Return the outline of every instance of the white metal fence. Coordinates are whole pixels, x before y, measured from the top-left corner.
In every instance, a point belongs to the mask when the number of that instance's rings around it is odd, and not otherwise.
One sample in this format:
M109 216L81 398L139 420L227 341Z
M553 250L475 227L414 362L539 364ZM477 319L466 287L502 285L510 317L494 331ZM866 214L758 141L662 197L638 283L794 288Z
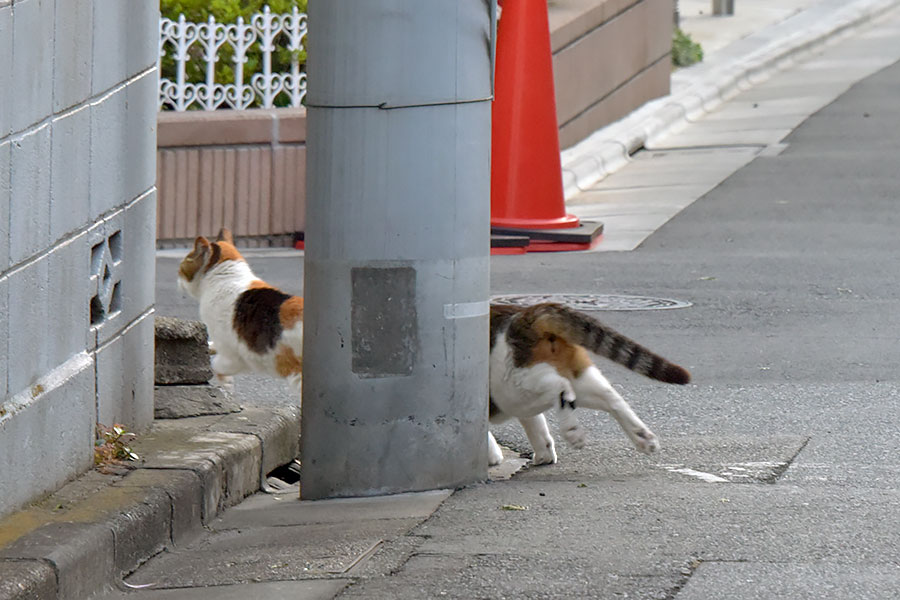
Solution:
M206 23L187 22L182 14L177 22L164 17L160 19L159 51L161 65L168 55L174 60L174 80L165 76L160 68L159 108L184 111L193 106L205 110L213 110L224 107L235 109L255 107L272 108L280 95L280 105L300 106L306 93L306 74L300 63L300 53L304 50L303 39L307 31L307 16L294 7L292 13L274 14L267 5L262 12L254 14L246 24L240 16L234 24L217 23L212 15ZM217 82L216 65L224 46L230 47L233 76L233 83ZM279 48L287 49L290 57L289 71L273 72L273 57ZM205 80L201 82L189 82L187 64L192 61L202 62L205 70ZM251 54L257 55L259 60L258 71L249 76L249 83L245 83L244 68Z

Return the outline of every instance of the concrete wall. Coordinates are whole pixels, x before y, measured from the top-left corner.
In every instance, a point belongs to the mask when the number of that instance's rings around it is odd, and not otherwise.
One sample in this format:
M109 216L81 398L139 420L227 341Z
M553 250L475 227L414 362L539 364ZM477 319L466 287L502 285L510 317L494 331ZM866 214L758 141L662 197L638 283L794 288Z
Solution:
M161 113L159 117L159 156L158 160L159 220L157 231L159 246L184 246L198 234L214 235L223 224L233 229L244 245L290 245L293 233L305 230L305 194L306 120L304 108L267 110ZM674 0L555 0L548 5L561 147L568 147L651 100L669 93Z
M154 259L156 213L155 164L158 4L145 0L0 0L0 339L0 517L42 493L54 489L91 466L96 423L123 423L138 430L152 420Z

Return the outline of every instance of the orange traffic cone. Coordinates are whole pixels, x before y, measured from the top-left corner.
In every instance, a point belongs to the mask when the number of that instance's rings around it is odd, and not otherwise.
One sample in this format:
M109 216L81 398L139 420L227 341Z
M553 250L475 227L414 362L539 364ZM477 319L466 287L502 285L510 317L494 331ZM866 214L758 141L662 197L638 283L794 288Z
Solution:
M492 112L492 151L491 226L497 228L549 229L575 227L579 222L577 217L565 213L552 67L552 60L546 0L508 0L502 3L502 15L498 25L495 77L495 91Z

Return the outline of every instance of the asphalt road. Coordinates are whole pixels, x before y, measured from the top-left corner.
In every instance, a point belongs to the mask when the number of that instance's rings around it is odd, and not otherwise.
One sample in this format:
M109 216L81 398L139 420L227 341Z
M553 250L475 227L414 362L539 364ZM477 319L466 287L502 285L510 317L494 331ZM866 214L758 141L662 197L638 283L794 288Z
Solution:
M646 422L662 437L664 449L656 466L677 465L719 475L740 473L752 463L783 464L747 485L705 484L651 476L637 467L609 467L608 456L562 450L562 463L548 471L530 470L515 483L532 499L543 482L548 491L561 480L605 488L576 505L582 516L556 522L593 540L580 551L549 554L583 560L584 585L570 579L548 587L548 596L726 598L894 598L900 589L900 523L897 339L900 332L900 280L896 275L900 249L900 136L900 65L896 64L863 81L809 119L783 141L788 146L777 156L760 156L674 218L632 252L495 258L491 282L495 290L617 293L676 298L694 303L689 309L601 314L603 319L693 370L694 384L687 390L660 387L613 367L605 369ZM608 418L585 419L592 439L614 444L618 433ZM602 567L587 557L592 544L609 563ZM539 596L539 581L520 594ZM543 575L554 570L544 562L534 568ZM683 579L668 582L678 563ZM561 499L569 503L576 492L567 488ZM512 429L507 441L522 442ZM636 546L619 548L624 539Z

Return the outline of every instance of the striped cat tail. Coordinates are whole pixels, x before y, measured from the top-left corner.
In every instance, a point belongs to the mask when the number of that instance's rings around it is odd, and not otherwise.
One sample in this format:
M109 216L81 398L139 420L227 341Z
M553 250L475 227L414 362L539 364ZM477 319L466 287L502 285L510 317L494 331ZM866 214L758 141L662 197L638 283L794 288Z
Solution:
M546 334L556 334L570 342L584 347L595 354L605 357L647 377L666 383L683 385L690 382L690 373L682 367L669 361L609 327L592 317L562 305L549 303L535 306L534 328Z

